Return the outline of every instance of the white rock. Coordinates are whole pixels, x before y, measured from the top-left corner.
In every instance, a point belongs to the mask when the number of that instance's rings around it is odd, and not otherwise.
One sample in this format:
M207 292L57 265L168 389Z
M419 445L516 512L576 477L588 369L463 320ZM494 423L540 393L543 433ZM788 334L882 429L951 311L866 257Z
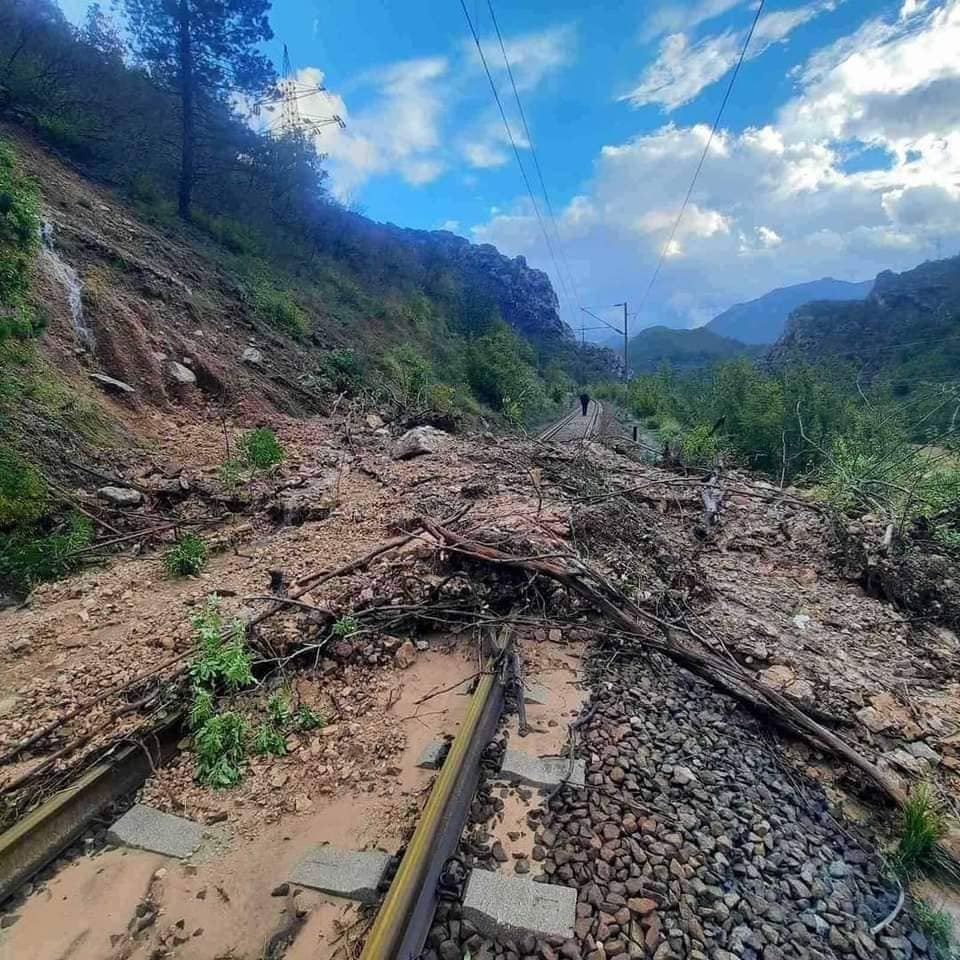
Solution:
M91 373L89 378L100 386L109 391L131 394L135 392L134 388L127 383L105 375L97 373Z
M436 453L441 447L448 436L445 432L429 426L419 426L408 431L397 440L392 451L393 459L402 460L409 459L419 455Z
M167 373L174 382L181 385L192 385L196 383L196 375L187 367L176 361L171 361L167 366Z
M261 352L254 347L246 347L241 354L241 361L250 365L257 366L263 364L263 356Z
M143 495L138 491L127 487L111 486L100 487L97 491L97 496L117 506L126 507L136 506L143 502Z
M364 418L369 428L373 430L378 430L384 426L384 420L377 413L370 413Z
M940 765L941 759L940 755L926 743L922 741L917 741L906 744L906 750L914 757L928 762L934 766Z

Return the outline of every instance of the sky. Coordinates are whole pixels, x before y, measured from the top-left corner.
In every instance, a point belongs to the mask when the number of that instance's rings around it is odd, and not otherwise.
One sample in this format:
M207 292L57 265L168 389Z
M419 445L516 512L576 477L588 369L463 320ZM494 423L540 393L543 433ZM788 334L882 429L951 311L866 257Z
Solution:
M270 16L276 39L267 48L278 64L285 41L301 82L325 84L329 94L303 100L304 112L319 117L340 114L347 128L325 127L321 139L334 195L375 219L426 229L448 229L477 242L488 242L550 273L566 321L579 330L583 306L616 321L611 304L628 301L633 329L658 323L679 327L699 326L731 305L782 286L827 276L858 281L960 249L960 0L767 0L674 242L667 241L754 16L758 0L592 0L526 0L522 5L492 1L549 200L545 200L486 0L466 0L534 195L530 199L459 0L275 0ZM83 0L64 0L68 15L77 16ZM656 265L665 249L663 265L651 287Z

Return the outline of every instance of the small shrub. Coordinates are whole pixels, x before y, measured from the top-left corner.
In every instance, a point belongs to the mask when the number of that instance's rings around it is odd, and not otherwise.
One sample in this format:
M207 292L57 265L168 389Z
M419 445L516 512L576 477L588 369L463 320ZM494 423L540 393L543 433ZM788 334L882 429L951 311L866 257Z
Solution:
M242 473L244 465L239 459L231 458L223 462L218 471L218 478L223 487L231 491L235 490L240 486L243 481L243 477Z
M286 745L284 736L273 724L264 722L258 725L254 733L252 748L253 752L258 755L268 755L281 756L286 753Z
M73 513L68 515L62 523L50 533L41 533L37 527L18 528L8 534L0 534L0 580L11 583L18 590L26 591L38 583L63 576L78 566L80 561L78 551L92 543L94 530L91 521L81 514Z
M266 469L281 462L284 457L283 450L273 431L267 428L258 428L248 432L241 438L241 446L246 462L251 466L258 469Z
M936 843L947 833L947 820L942 803L938 797L933 786L928 782L920 782L913 787L901 813L901 828L899 841L894 856L895 865L904 876L911 877L934 865L936 858Z
M203 539L193 534L187 534L180 538L174 546L164 556L164 564L170 576L185 576L198 574L205 566L207 562L207 548Z
M348 349L326 351L318 361L318 370L319 376L324 386L335 392L353 394L363 386L364 378L364 369L360 358L356 351Z
M704 424L696 427L681 436L681 449L685 458L692 463L709 464L722 450L720 439L716 434L712 433L712 427Z
M231 710L212 715L193 735L193 747L196 761L195 776L197 781L206 785L221 788L235 785L241 779L245 762L246 744L248 737L248 725L246 719Z
M80 123L72 119L52 114L42 114L36 118L36 124L39 135L49 143L69 152L85 154L89 147L89 140Z
M290 292L275 285L262 271L250 278L245 289L246 298L258 319L277 329L296 336L310 333L310 322L306 313L295 300Z
M946 910L933 908L923 900L915 900L913 906L913 911L918 924L934 948L934 956L940 960L953 960L957 955L954 948L954 929L952 917Z
M294 713L293 720L294 726L301 731L306 731L324 727L326 724L326 718L321 714L314 711L302 703Z
M252 683L251 657L246 648L243 626L238 620L225 630L215 601L211 600L199 614L191 619L195 630L194 640L196 652L190 666L190 675L195 685L214 692L219 685L233 692Z
M289 702L287 695L283 692L279 692L270 697L267 707L267 711L270 722L276 726L284 729L290 722L293 714Z
M195 760L195 779L207 785L220 788L235 785L242 775L249 731L246 719L233 711L217 712L216 695L220 689L233 692L252 684L251 657L245 646L243 627L238 621L225 630L216 600L212 599L193 619L195 653L188 669L193 685L189 721L193 734L192 743Z
M342 638L348 637L356 633L359 629L359 623L357 619L350 615L346 615L337 619L332 626L332 632L335 637Z

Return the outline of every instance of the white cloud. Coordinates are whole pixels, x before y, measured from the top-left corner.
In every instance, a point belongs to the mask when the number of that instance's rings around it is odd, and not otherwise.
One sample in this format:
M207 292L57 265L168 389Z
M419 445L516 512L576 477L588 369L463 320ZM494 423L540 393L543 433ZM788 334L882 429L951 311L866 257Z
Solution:
M732 304L776 287L829 275L848 280L868 279L883 269L904 270L942 249L960 250L960 58L960 0L948 0L865 22L858 30L817 52L795 72L797 92L768 125L739 131L719 130L665 264L637 326L660 322L699 324ZM710 130L704 125L685 127L667 124L657 130L603 147L597 155L590 184L559 213L559 228L578 284L593 302L640 302ZM530 211L521 203L475 227L472 234L549 271L551 264ZM880 148L883 162L862 170L847 161L869 148ZM782 20L767 38L785 27Z
M620 97L637 107L648 104L659 104L669 112L696 98L701 91L726 75L735 66L748 33L746 28L741 30L730 29L693 41L687 32L672 33L663 39L657 58L645 70L632 89ZM746 55L747 59L755 59L776 43L785 41L793 30L822 13L834 10L835 0L819 0L799 7L765 14L760 17Z
M564 24L542 30L504 38L504 46L518 89L522 92L534 89L551 74L572 63L575 59L577 46L577 33L574 24ZM488 65L498 84L510 84L497 37L491 35L481 39ZM464 41L462 47L464 59L473 72L482 77L482 65L474 41L470 39Z
M641 28L641 36L648 40L663 34L690 30L702 23L707 22L737 7L745 6L749 0L700 0L693 5L667 4L655 10Z
M304 114L329 115L336 112L346 120L346 130L328 126L321 131L318 147L328 154L333 193L346 202L372 177L396 174L415 187L429 184L453 167L465 164L480 169L501 166L509 161L508 140L498 114L491 107L475 46L459 43L453 56L440 55L397 62L354 79L351 98L363 105L350 110L342 97L332 94L306 98L300 104ZM573 60L576 50L576 29L571 25L562 25L503 39L518 87L528 93ZM501 86L507 82L496 38L485 45ZM504 93L511 128L518 148L527 148L521 125ZM298 79L307 84L322 84L323 74L313 67L298 72Z

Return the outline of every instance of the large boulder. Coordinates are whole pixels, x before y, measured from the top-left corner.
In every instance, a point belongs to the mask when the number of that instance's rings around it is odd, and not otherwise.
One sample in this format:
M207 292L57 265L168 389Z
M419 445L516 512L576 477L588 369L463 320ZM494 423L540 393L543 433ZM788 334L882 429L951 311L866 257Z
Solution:
M298 525L307 522L326 519L337 505L337 487L338 471L330 470L319 476L306 480L299 486L280 491L274 501L270 504L269 511L274 520L285 524Z
M430 426L418 426L408 431L399 438L394 445L392 452L393 459L402 460L410 459L417 456L436 453L442 447L448 436L445 432Z
M193 371L180 362L174 361L170 361L167 365L166 370L169 377L175 384L183 386L190 386L196 384L196 376Z

